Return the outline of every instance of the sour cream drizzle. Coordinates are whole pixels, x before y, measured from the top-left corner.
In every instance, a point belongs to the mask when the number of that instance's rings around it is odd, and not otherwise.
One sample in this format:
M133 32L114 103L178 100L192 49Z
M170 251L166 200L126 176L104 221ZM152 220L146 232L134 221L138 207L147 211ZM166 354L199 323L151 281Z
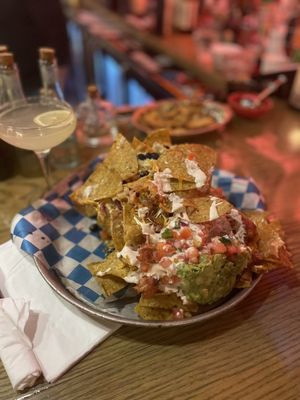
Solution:
M182 208L183 204L183 199L179 197L179 196L174 193L171 193L168 197L172 204L172 212L174 212Z
M125 245L121 251L117 253L117 257L122 257L128 260L129 264L133 266L135 266L137 263L137 259L138 251L133 250L133 249L126 245Z
M207 178L205 173L200 169L196 161L187 159L185 159L185 163L187 171L187 173L195 179L195 183L197 188L201 188L205 183Z
M212 198L212 201L209 212L209 220L211 221L219 217L219 215L217 209L217 200L216 198Z
M170 179L173 177L169 168L166 168L165 170L161 172L157 172L154 174L154 178L153 181L156 186L158 190L158 194L163 195L164 193L171 192L172 188L171 190Z

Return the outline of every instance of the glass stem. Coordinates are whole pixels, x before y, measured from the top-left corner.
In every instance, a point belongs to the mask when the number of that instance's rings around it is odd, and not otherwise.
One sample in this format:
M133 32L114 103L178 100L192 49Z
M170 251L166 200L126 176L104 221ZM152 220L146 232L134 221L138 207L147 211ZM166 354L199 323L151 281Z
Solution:
M49 189L51 188L50 175L50 170L49 165L48 156L50 152L50 149L42 151L36 151L35 153L37 156L39 160L44 177L46 181L47 187Z

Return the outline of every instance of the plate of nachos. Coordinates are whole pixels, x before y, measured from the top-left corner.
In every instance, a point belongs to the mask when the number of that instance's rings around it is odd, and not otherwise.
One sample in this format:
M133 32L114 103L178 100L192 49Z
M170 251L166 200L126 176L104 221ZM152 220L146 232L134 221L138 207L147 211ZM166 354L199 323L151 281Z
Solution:
M81 262L80 273L85 275L89 274L100 295L94 302L74 290L63 283L62 277L66 268L62 257L62 267L56 275L39 258L35 258L38 268L48 283L64 298L92 316L135 326L164 327L186 325L203 321L221 314L245 299L258 283L263 273L279 267L292 267L288 251L283 240L280 224L265 211L256 209L241 210L226 198L219 188L212 187L211 181L216 159L216 152L207 146L196 144L186 144L172 145L169 130L162 129L151 132L143 142L136 138L130 143L119 133L107 156L84 181L80 181L69 196L76 211L74 215L76 220L82 216L82 221L95 222L99 230L93 240L102 244L106 251L100 258L90 253L86 263ZM76 225L75 238L83 234L82 222ZM80 242L76 239L77 254ZM75 279L73 270L69 276ZM62 242L58 239L57 250ZM68 218L71 210L67 210Z

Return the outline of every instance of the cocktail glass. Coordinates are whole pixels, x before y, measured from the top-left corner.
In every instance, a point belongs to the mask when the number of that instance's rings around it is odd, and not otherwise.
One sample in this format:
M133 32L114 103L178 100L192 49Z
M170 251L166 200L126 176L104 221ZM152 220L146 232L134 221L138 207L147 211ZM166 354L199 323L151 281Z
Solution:
M71 106L67 103L59 99L40 96L35 97L30 97L25 99L4 104L0 109L0 138L12 145L16 147L29 150L33 150L38 157L48 188L50 188L50 176L48 164L48 156L51 149L65 140L74 132L76 125L76 116Z

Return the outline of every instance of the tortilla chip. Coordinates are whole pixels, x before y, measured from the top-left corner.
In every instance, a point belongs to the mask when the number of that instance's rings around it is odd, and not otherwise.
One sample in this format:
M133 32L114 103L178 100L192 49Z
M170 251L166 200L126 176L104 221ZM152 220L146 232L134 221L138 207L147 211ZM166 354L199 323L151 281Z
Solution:
M171 190L172 192L183 191L189 191L195 189L199 190L198 194L199 192L200 194L200 190L196 188L196 186L195 182L189 182L172 178L170 181ZM203 187L202 189L201 187L201 193L202 191Z
M111 213L115 206L113 201L111 200L106 200L98 202L97 213L97 223L101 226L102 232L104 231L111 239Z
M147 145L143 142L138 139L139 138L134 137L131 143L132 148L138 153L141 152L147 152L149 149Z
M166 320L173 319L173 309L182 309L186 313L194 313L198 311L198 305L195 303L183 304L182 300L174 293L168 294L163 293L159 293L149 298L141 296L138 304L135 308L135 310L143 319L150 320Z
M283 234L279 221L275 220L270 220L270 216L267 212L253 211L247 211L243 213L256 224L258 239L257 246L259 254L263 261L264 269L270 270L281 266L291 268L292 266L289 253L282 238Z
M170 130L168 129L162 128L150 132L147 136L145 140L144 139L144 144L145 144L151 147L156 143L158 143L162 145L170 146L171 145L171 141Z
M131 182L129 182L123 185L125 187L123 188L128 188L136 192L139 192L144 191L148 189L151 181L151 177L150 179L149 176L144 176L146 177L143 177Z
M159 158L157 162L160 171L163 171L167 168L169 168L173 177L179 180L184 181L191 182L195 182L195 178L188 173L185 162L192 153L195 161L200 169L204 172L209 182L211 175L212 169L216 161L216 155L215 151L208 147L203 145L191 144L173 146L171 149L166 150Z
M251 286L253 280L253 276L252 272L253 271L248 268L243 271L241 276L239 277L238 278L235 284L235 288L247 288Z
M110 215L110 228L112 239L115 249L119 251L123 248L124 244L124 235L123 220L122 215L123 217L123 210L116 206L111 212Z
M116 172L109 169L102 163L97 166L96 170L92 173L85 183L74 192L70 196L72 201L79 206L92 205L98 201L102 199L114 197L118 193L122 190L122 181L120 176Z
M107 256L103 261L99 262L95 262L88 264L88 268L93 276L102 276L111 275L120 278L126 277L131 270L130 266L124 263L121 259L117 257L116 250Z
M180 298L174 293L168 294L163 293L159 293L151 297L147 297L141 296L139 303L141 306L146 307L159 308L166 309L170 309L174 307L178 307L182 306L182 302Z
M209 197L200 197L196 198L188 198L183 201L184 206L186 206L187 214L191 222L196 223L201 223L205 222L210 221L210 210L215 198ZM223 199L215 199L216 209L219 217L223 215L228 213L234 207L230 203Z
M145 307L141 306L138 302L134 309L137 314L143 319L146 320L161 321L172 320L172 311L167 309L161 309L157 308Z
M135 151L130 144L122 134L118 134L113 145L112 146L110 151L104 162L105 166L110 169L116 172L121 178L121 180L125 180L130 178L135 175L138 171L138 163Z
M74 204L76 209L82 214L88 217L93 217L97 215L97 204L93 204L83 205L79 203L76 197L73 192L70 197Z
M102 293L104 297L108 298L121 290L127 286L129 284L122 279L112 275L106 275L102 277L96 277L98 283L102 290Z
M133 246L143 243L144 239L140 225L137 224L134 218L135 216L135 211L133 206L125 203L123 206L123 216L124 238L124 242L126 245Z

